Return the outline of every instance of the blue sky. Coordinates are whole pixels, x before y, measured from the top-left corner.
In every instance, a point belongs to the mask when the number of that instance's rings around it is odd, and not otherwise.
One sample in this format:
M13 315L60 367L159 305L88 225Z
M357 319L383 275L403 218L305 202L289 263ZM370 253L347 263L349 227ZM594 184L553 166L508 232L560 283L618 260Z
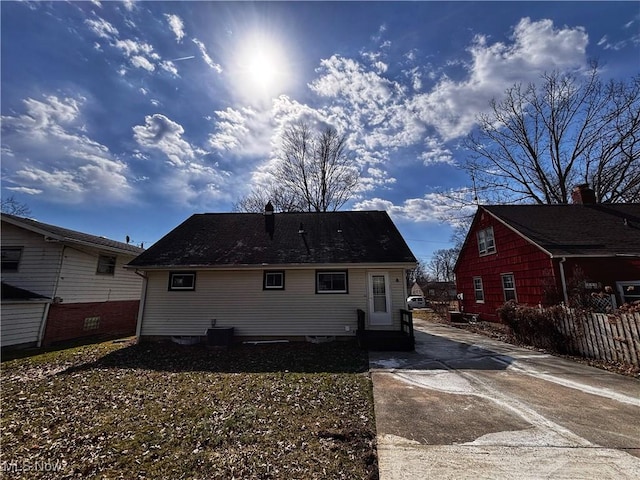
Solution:
M281 131L299 119L330 124L348 136L349 150L363 173L359 190L345 209L387 209L418 258L428 262L434 250L450 247L452 229L451 198L470 198L469 180L459 166L467 154L460 143L474 127L476 115L487 110L488 102L514 83L535 81L542 72L554 69L576 71L587 68L589 60L598 59L604 79L627 79L640 71L640 9L637 2L284 2L240 3L206 2L1 2L1 30L2 194L28 204L35 219L94 234L150 245L193 213L230 211L237 200L267 178Z

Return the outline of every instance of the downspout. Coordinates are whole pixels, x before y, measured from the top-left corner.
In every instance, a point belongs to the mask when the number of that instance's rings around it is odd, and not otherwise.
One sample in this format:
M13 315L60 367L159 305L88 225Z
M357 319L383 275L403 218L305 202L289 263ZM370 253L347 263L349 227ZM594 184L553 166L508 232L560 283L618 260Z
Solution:
M569 302L567 289L565 273L564 268L564 264L566 261L566 257L562 257L562 258L559 262L559 266L561 282L564 301L566 307L570 306L569 305Z
M63 244L60 260L59 267L57 273L53 291L52 293L51 302L47 303L43 315L38 336L37 348L41 347L43 342L51 303L55 303L56 296L63 265L64 259L64 254L67 246Z
M143 280L142 290L138 313L137 323L136 328L136 344L140 344L140 337L146 297L148 281L148 277L143 271L141 274L139 270L135 270L135 274L141 276Z

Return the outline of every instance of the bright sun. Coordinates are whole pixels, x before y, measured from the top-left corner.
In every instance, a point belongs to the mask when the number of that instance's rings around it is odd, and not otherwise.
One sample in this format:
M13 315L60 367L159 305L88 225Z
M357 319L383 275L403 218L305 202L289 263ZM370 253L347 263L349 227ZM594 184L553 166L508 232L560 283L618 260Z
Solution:
M237 53L235 75L238 81L237 87L242 95L249 99L258 100L267 100L283 92L290 80L290 73L288 69L287 61L280 43L275 38L262 34L254 34L245 38Z

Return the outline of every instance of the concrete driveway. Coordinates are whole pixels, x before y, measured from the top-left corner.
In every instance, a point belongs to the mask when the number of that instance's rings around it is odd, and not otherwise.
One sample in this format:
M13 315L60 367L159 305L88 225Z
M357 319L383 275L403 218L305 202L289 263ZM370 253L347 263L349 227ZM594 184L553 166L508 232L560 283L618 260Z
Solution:
M640 381L530 350L520 348L448 326L416 321L416 352L370 352L370 364L373 380L380 476L381 480L402 479L582 479L640 479Z

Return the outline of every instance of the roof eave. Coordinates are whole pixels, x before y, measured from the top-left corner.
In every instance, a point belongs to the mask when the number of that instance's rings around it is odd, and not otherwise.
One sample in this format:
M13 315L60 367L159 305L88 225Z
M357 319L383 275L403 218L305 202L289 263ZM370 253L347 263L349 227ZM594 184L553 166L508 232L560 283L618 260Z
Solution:
M553 256L551 252L543 247L538 243L511 225L506 221L501 218L496 214L485 208L481 206L482 209L506 227L534 246L536 247L546 254L553 258Z
M566 254L559 253L555 254L551 254L551 259L566 258L640 258L640 253L631 254L615 253L593 254Z
M124 265L125 269L144 271L190 270L217 270L221 271L236 270L253 270L276 269L307 269L358 268L382 269L403 268L414 268L417 262L365 262L363 263L304 263L270 264L266 263L260 264L242 264L220 265L205 265L199 264L187 265L183 264L167 265Z
M58 241L62 243L68 243L86 246L116 253L127 254L133 256L137 256L145 250L141 248L138 252L111 246L107 246L102 244L74 239L56 234L48 230L26 223L14 218L3 216L2 220L16 226L44 236L46 240Z

